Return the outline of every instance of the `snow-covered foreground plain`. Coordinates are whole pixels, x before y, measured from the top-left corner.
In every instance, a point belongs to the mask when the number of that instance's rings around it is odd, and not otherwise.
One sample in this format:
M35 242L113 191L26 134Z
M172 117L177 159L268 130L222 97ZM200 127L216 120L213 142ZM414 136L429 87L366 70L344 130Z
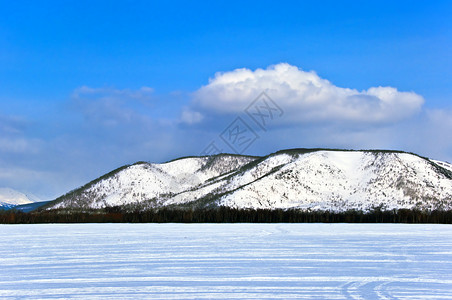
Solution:
M452 225L361 224L52 224L48 225L0 225L0 299L59 299L249 299L452 299Z

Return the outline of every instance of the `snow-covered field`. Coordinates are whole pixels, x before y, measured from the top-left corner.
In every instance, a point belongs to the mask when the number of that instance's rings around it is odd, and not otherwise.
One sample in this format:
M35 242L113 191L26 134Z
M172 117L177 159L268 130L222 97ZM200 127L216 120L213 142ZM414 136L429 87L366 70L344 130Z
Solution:
M144 299L392 299L452 299L452 225L361 224L51 224L47 225L0 225L0 299Z

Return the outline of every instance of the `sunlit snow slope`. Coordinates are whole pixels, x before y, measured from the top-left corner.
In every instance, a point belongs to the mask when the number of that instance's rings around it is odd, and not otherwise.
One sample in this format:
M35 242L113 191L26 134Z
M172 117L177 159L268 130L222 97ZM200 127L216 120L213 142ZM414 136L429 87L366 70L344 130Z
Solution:
M9 208L12 207L19 205L29 204L40 200L33 196L28 196L22 193L17 191L10 188L0 188L0 207L5 207Z
M237 208L265 208L269 209L282 208L298 208L306 210L321 210L342 211L353 209L366 211L376 208L385 209L416 208L425 210L442 209L452 209L452 166L448 163L430 160L413 154L393 151L354 151L302 149L282 150L264 157L254 157L223 154L209 157L188 157L162 164L139 163L116 170L92 182L53 201L47 208L88 209L121 206L126 209L144 209L166 207L176 207L195 208L225 206Z

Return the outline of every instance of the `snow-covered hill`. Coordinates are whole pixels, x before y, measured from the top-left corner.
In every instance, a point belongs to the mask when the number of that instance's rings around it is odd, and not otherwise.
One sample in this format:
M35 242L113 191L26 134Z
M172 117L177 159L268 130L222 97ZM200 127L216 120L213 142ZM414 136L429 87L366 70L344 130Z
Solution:
M237 208L284 208L299 208L305 210L319 210L342 211L353 209L367 211L376 208L385 209L416 208L424 210L443 209L452 209L452 165L444 162L434 161L413 154L395 151L361 151L306 149L282 150L264 157L255 157L223 154L209 157L187 157L162 164L140 163L120 168L90 183L59 198L47 206L48 209L62 208L71 209L91 209L118 206L131 209L142 209L166 207L188 207L195 208L225 206Z
M0 207L5 208L10 208L18 205L29 204L34 202L39 201L39 199L33 196L28 196L22 193L17 191L10 188L0 188Z

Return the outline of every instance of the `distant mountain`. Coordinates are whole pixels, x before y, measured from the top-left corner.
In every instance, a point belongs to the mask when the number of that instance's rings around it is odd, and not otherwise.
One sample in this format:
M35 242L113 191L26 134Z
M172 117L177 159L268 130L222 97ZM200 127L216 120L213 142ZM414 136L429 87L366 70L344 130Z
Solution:
M38 201L40 200L36 197L32 195L27 195L17 191L10 188L0 188L0 208L11 208L19 205L30 204Z
M165 207L174 208L210 208L222 206L246 209L281 209L295 208L307 211L330 211L339 212L353 209L361 211L403 209L437 210L452 210L452 164L428 159L415 154L398 151L368 150L359 151L320 149L293 149L280 151L263 157L256 157L226 154L198 157L187 157L160 164L141 162L119 168L47 204L45 209L87 210L118 206L126 210L135 210L157 209Z
M18 211L25 212L25 213L34 211L50 202L48 201L37 201L39 202L34 202L26 204L17 205L17 206L10 207L10 209L15 209L13 210Z

